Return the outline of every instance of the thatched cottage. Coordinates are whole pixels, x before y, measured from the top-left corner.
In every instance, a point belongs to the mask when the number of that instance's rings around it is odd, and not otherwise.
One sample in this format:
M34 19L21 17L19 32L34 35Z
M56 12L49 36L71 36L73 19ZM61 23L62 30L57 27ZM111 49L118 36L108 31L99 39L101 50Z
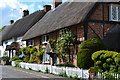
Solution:
M59 35L59 31L62 29L67 28L71 29L71 31L75 34L77 38L76 40L77 42L81 42L89 38L96 37L103 39L104 35L110 30L118 23L119 25L120 17L119 19L120 3L118 2L65 2L54 9L49 11L43 18L30 29L26 33L23 38L23 40L29 41L32 40L33 42L32 44L37 47L40 44L47 42L48 39L57 39L57 38ZM75 52L71 54L72 58L72 63L76 65L77 55L78 47L76 47ZM46 62L51 64L51 62L52 61L48 60ZM77 46L81 44L76 44ZM60 61L56 62L59 63L60 63Z
M44 10L40 10L35 12L31 14L30 15L28 10L24 10L23 13L23 17L15 22L13 20L9 21L11 22L11 25L7 26L1 33L2 33L2 39L1 37L2 41L2 45L3 45L2 47L4 48L1 48L2 53L3 52L2 54L7 55L10 57L15 56L19 48L27 47L26 46L26 44L29 44L25 42L27 41L22 41L24 34L34 25L44 16L47 12L48 11L52 8L51 7L50 5L45 5L44 8Z

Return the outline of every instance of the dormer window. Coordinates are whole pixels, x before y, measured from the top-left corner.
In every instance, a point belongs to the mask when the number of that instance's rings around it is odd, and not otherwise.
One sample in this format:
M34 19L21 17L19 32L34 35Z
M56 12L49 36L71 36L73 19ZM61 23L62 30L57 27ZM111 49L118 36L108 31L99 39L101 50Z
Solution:
M110 14L109 19L111 21L118 21L116 22L120 21L120 5L118 4L111 4L109 8L111 8L108 10L110 11L109 14L110 12L109 16Z

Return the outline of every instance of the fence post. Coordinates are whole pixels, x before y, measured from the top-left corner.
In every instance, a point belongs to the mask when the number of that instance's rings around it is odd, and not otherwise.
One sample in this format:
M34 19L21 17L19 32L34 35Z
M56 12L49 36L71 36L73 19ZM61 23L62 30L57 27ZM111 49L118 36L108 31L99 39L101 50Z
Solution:
M51 70L52 66L50 64L50 73L52 73L52 68Z
M81 78L83 78L83 69L81 67Z

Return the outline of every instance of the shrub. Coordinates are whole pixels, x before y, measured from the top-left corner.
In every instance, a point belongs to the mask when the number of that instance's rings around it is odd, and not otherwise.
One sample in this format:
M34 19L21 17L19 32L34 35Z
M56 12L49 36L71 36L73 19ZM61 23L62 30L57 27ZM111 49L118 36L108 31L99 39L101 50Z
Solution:
M30 49L30 53L33 54L35 52L37 52L37 49L34 47L30 48L28 49Z
M96 61L99 60L100 60L100 56L105 54L103 49L102 51L101 49L101 51L94 52L92 55L92 60Z
M103 76L104 80L114 80L116 78L108 72L106 72L106 74L105 72Z
M118 54L117 54L113 56L114 60L117 65L120 65L120 53Z
M96 75L98 73L99 67L97 66L93 67L90 67L89 69L89 73L94 73Z
M113 72L118 72L118 68L120 65L120 53L112 51L108 51L103 50L95 52L92 54L92 58L97 66L100 66L98 67L104 71ZM102 65L101 67L101 63L103 63Z
M22 62L22 60L15 60L15 62Z
M114 65L110 65L110 72L114 73L117 72L117 67Z
M19 59L19 57L17 56L13 56L12 59L14 61Z
M77 60L77 64L79 68L88 69L92 66L93 66L93 62L91 58L92 52L91 50L87 49L81 49L78 53L77 57L78 55Z
M120 67L118 67L118 72L120 75Z
M111 51L106 51L106 54L104 56L105 59L109 58L113 58L111 57L115 54L117 54L117 52Z
M32 55L31 55L29 60L28 63L32 63L36 61L35 60L36 56Z
M78 67L85 69L89 69L90 67L94 65L92 59L91 60L91 55L96 51L103 49L104 49L104 45L103 45L102 41L96 38L92 38L87 40L82 43L81 42L80 48L78 52L78 53L77 57L78 55L77 61ZM93 60L97 60L97 59L100 55L95 56L97 55L93 56Z
M106 60L107 63L112 63L113 61L113 59L111 58L109 58L107 59Z
M109 66L106 62L105 64L104 62L103 67L105 70L105 71L109 71Z
M102 61L98 61L97 60L96 65L101 67L102 65Z
M90 39L89 39L85 41L80 45L80 49L90 49L94 51L92 52L104 49L104 46L101 40L96 38L92 38Z
M22 59L24 60L22 61L27 62L29 61L29 56L25 56L26 57Z

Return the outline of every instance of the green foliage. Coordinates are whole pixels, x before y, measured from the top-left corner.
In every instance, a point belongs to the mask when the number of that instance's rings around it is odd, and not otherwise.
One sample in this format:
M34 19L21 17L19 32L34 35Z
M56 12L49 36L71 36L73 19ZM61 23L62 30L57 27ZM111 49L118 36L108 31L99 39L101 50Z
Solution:
M78 55L77 60L77 64L79 68L88 69L92 66L93 66L93 62L91 58L92 52L91 50L87 49L81 49L78 53L77 57Z
M103 63L103 68L108 71L109 69L109 65L107 63Z
M115 54L117 55L113 55L115 56L113 57L115 62L116 62L116 64L120 66L120 54Z
M30 48L28 49L30 49L30 53L33 54L35 52L37 52L37 49L34 47Z
M120 67L118 67L118 72L120 75Z
M92 55L92 60L94 60L95 65L96 65L102 70L105 72L106 71L116 73L118 72L118 68L116 68L120 66L120 53L112 51L108 51L102 50L100 51L94 52Z
M5 56L3 57L2 58L3 61L8 61L10 58L6 56Z
M67 77L67 75L65 71L64 73L60 73L59 76Z
M20 49L20 53L22 53L22 51L25 55L25 57L23 59L24 62L32 63L36 61L35 57L36 59L36 56L39 56L40 55L35 47L30 48L28 45L27 47Z
M5 27L7 26L3 26L0 30L0 33Z
M80 49L89 49L94 51L92 52L104 49L104 46L101 40L96 38L91 38L85 41L80 45Z
M114 80L116 78L108 72L106 72L106 74L105 72L103 76L104 80Z
M117 52L111 51L106 51L106 53L104 55L104 59L111 58L113 58L111 57L115 54L117 54Z
M22 62L22 60L15 60L15 62Z
M98 66L102 66L102 61L97 61L96 64Z
M104 51L105 50L100 50L102 51L97 51L92 54L92 60L96 61L100 59L100 56L105 54Z
M94 67L90 67L88 71L90 72L88 73L94 73L95 76L98 72L99 68L100 67L96 66Z
M39 57L39 56L43 56L43 55L45 51L46 50L42 50L40 51L35 53L35 55Z
M29 60L28 63L34 63L35 61L36 56L32 55L31 55Z
M94 57L93 55L91 60L91 55L96 51L103 49L104 49L104 45L103 45L102 41L96 38L93 38L89 39L85 41L82 43L81 42L80 48L78 52L78 53L77 57L78 55L77 61L78 67L85 69L89 69L90 67L94 65L93 60L97 60L97 59L102 53L101 54L97 54L97 56L95 53Z
M45 71L46 73L50 73L49 72L48 66Z
M56 48L56 40L52 39L49 39L48 41L50 44L53 52L55 52Z
M63 67L61 66L68 67L76 67L74 65L67 62L63 64L56 64L56 66Z
M23 61L21 60L15 60L15 67L20 67L19 63Z
M23 58L23 61L27 63L28 62L30 57L26 55L25 54L25 58Z
M19 57L17 56L13 56L12 59L14 61L19 59Z
M109 63L113 62L113 59L111 58L109 58L105 60L107 61L105 62Z
M113 72L111 73L117 72L117 67L114 65L110 65L110 71L108 72Z
M69 29L65 28L66 29L61 30L59 34L60 34L60 37L57 39L56 44L56 48L55 53L58 53L60 56L61 58L61 54L69 54L70 57L70 51L71 49L69 48L73 47L74 47L74 46L76 39L74 35ZM69 58L69 60L70 60L70 59Z

